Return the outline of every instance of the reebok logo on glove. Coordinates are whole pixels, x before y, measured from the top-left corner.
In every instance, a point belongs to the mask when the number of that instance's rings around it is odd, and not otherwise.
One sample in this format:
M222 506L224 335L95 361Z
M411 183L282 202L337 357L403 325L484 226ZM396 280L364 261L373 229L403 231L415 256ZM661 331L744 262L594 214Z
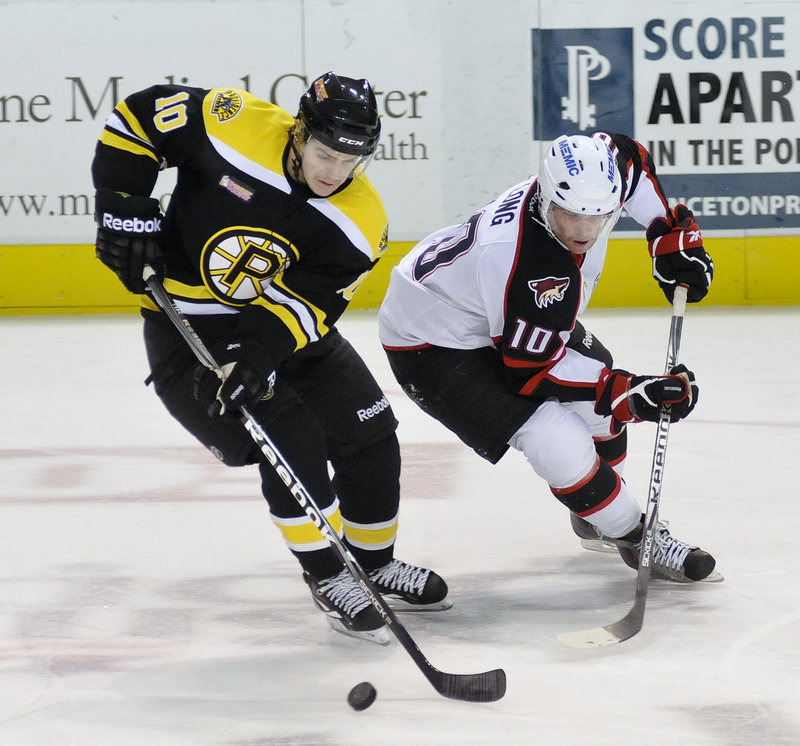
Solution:
M162 221L161 217L156 217L146 220L137 217L129 218L119 218L110 213L104 212L102 216L102 227L119 232L129 233L151 234L160 232L162 225Z

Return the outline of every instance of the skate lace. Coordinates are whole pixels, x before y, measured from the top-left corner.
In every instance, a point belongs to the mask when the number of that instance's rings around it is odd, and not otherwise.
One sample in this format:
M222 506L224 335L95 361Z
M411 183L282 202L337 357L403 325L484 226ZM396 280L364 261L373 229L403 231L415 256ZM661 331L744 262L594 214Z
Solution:
M360 586L346 568L335 576L320 582L318 586L318 594L324 596L334 605L347 615L352 617L371 603Z
M372 581L386 588L394 590L422 594L431 570L411 565L393 558L390 563L380 568L370 575Z
M668 532L668 521L659 521L657 527L655 535L655 551L654 562L663 566L668 567L676 571L682 570L684 562L692 547L676 539Z

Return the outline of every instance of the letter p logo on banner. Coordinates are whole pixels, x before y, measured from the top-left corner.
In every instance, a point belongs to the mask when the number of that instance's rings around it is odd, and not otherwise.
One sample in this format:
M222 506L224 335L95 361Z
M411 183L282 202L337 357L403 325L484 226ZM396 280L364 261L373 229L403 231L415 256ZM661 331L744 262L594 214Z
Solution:
M532 29L534 132L534 140L549 141L564 133L579 134L594 129L607 129L634 135L633 28L612 28L608 29ZM561 107L554 106L553 101L561 101Z
M570 45L565 47L567 54L568 94L561 98L562 112L562 118L576 123L582 131L596 126L595 112L597 107L590 102L589 91L589 82L606 78L611 69L610 61L593 47L582 45Z

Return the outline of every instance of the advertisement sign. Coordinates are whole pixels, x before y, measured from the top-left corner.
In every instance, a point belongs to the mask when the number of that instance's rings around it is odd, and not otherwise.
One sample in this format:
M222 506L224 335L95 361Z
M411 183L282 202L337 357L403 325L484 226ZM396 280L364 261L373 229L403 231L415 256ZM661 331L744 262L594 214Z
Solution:
M599 29L585 25L582 3L564 4L543 1L542 27L532 29L534 140L546 142L563 133L587 133L596 128L633 134L652 154L659 175L671 200L685 203L701 218L704 230L794 231L800 228L800 49L792 41L800 36L800 5L793 2L673 4L666 6L642 2L607 16L627 23ZM639 227L629 219L620 222L620 229Z
M437 24L423 29L402 14L379 34L375 28L383 23L366 0L342 3L281 1L222 2L13 2L0 4L0 178L0 244L72 244L93 242L93 189L90 170L95 144L108 114L122 98L149 85L170 83L208 88L220 86L242 88L295 114L300 97L315 77L331 69L351 77L366 77L373 82L383 125L382 138L369 172L388 207L393 240L419 236L419 222L434 226L441 218L441 201L433 187L422 196L416 185L440 182L443 131L438 79L435 73ZM166 206L175 178L173 170L164 171L153 194ZM413 64L399 65L397 54L415 47ZM386 34L390 31L396 55L386 54ZM408 7L422 7L419 0L412 0Z
M156 83L240 87L293 112L312 77L329 69L374 81L384 132L369 174L388 207L391 241L416 241L436 228L460 221L508 186L536 172L543 147L558 135L605 128L633 135L648 148L670 197L689 204L707 232L800 233L800 48L790 42L800 37L800 0L672 2L608 0L601 17L592 1L504 0L501 12L488 12L480 0L298 0L146 2L76 2L5 2L0 7L0 244L83 244L93 242L91 157L104 121L116 102L134 91ZM175 177L166 170L154 193L166 203ZM628 218L619 227L639 230Z

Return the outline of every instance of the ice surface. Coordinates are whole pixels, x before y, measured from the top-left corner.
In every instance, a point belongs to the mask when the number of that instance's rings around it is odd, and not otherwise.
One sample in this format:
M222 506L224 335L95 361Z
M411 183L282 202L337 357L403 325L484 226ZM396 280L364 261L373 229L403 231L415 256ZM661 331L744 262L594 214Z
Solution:
M382 648L332 633L316 608L260 497L256 467L234 470L221 466L173 422L143 381L147 374L138 316L0 317L0 742L5 746L329 746L375 745L543 746L632 744L705 746L800 743L798 531L800 510L795 477L800 430L798 391L800 308L722 308L688 307L681 357L697 374L702 394L692 418L671 428L661 513L680 539L699 543L715 555L726 582L688 586L653 583L642 633L622 645L591 651L571 651L557 642L556 634L616 621L631 604L636 576L616 557L581 550L564 511L516 452L492 468L406 400L392 378L377 342L374 312L350 312L339 327L371 363L401 422L404 469L398 556L436 569L449 581L452 611L402 618L430 662L446 671L469 673L502 666L508 674L508 694L493 705L455 702L437 695L398 643ZM589 310L583 321L615 354L617 364L635 372L660 373L665 359L669 310ZM632 427L626 479L640 496L648 483L654 426ZM367 711L354 713L345 702L351 686L366 679L378 688L378 700Z

